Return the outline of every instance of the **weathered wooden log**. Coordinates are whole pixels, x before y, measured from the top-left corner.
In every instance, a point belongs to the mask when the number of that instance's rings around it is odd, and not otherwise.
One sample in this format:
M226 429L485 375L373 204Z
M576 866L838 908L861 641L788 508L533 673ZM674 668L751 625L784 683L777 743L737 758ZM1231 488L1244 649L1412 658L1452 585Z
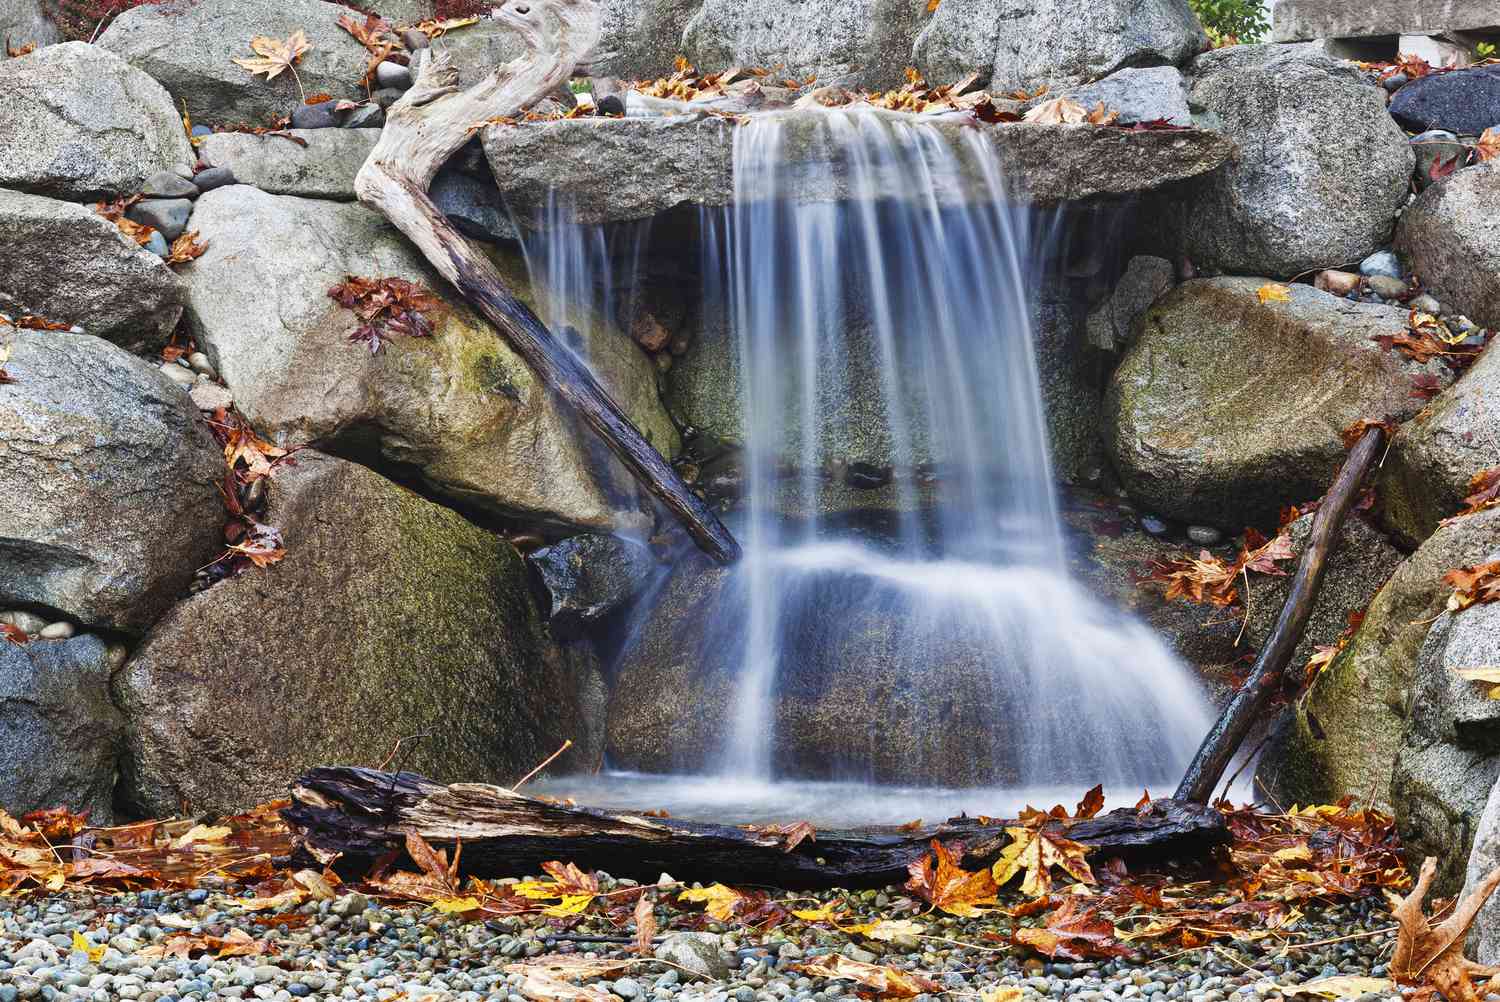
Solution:
M1286 602L1269 638L1252 667L1247 680L1231 700L1209 732L1174 795L1177 800L1206 804L1244 739L1287 679L1289 662L1300 641L1317 598L1329 556L1337 544L1339 530L1383 444L1385 431L1379 426L1368 428L1351 452L1316 513L1309 539L1301 556Z
M450 848L462 841L462 873L486 878L536 873L542 861L561 860L643 881L654 881L664 871L679 879L804 889L830 887L877 887L906 881L910 864L927 854L934 838L951 847L963 845L962 863L972 869L992 863L1009 841L1003 821L960 818L910 831L894 827L820 832L787 851L785 836L757 829L566 806L482 784L440 785L417 775L348 767L323 767L304 774L293 787L293 804L281 814L298 834L300 848L321 859L338 852L340 865L357 874L388 853L402 853L406 832L416 832L433 845ZM1068 824L1048 823L1091 849L1090 859L1119 857L1132 864L1178 859L1201 860L1230 839L1221 814L1203 805L1163 800Z
M732 562L741 554L737 542L703 501L693 493L568 347L558 342L535 314L509 292L497 270L479 248L459 233L426 194L438 169L490 119L516 114L565 82L599 42L601 17L594 0L508 0L494 15L516 31L525 47L521 57L486 74L470 88L460 90L457 71L446 52L434 52L423 60L413 87L391 107L377 145L356 178L359 201L380 211L417 246L434 268L476 306L533 371L580 415L645 488L667 507L705 551L720 562Z

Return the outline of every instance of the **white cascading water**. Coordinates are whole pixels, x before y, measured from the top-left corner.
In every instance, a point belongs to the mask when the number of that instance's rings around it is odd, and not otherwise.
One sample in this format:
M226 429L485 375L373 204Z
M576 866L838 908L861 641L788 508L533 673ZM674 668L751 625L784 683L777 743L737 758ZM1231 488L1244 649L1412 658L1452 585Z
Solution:
M773 776L777 680L798 671L800 652L785 629L816 607L834 633L839 612L873 600L899 619L897 659L919 676L928 660L957 636L981 651L1002 717L973 739L977 755L1005 761L1028 783L1161 784L1180 775L1212 717L1189 675L1146 628L1106 609L1067 579L1033 350L1031 299L1048 234L1033 232L1031 214L1011 207L1002 166L979 130L965 130L956 144L942 131L895 114L828 112L820 148L837 151L849 198L807 201L806 166L786 156L781 116L760 116L735 131L736 206L727 212L723 241L708 240L710 283L722 281L746 383L746 474L744 662L720 770L758 780ZM844 539L818 515L825 492L849 493L829 472L874 459L892 469L898 528L890 546ZM958 208L941 204L937 178L982 177L986 196ZM924 481L934 481L941 500L929 521L918 516ZM904 196L890 199L890 177L905 178ZM831 452L852 442L865 457ZM788 521L789 506L809 515Z
M735 526L746 555L703 630L717 648L742 652L733 705L718 757L695 768L728 777L740 808L757 790L786 807L798 798L765 783L799 779L779 752L778 699L802 671L859 655L872 609L882 622L881 656L897 666L904 686L918 694L937 660L959 649L967 681L987 693L985 719L965 721L976 773L948 776L942 761L904 763L907 782L1036 789L1103 784L1116 791L1174 784L1212 719L1199 686L1146 627L1104 606L1068 579L1033 348L1032 298L1049 250L1049 216L1014 206L1003 166L979 130L942 130L908 117L872 111L828 111L810 142L803 112L791 143L784 115L761 114L735 129L735 206L703 212L704 310L723 309L722 328L736 332L744 391L744 496L742 519ZM554 224L528 252L537 271L598 290L600 275L566 278L604 266L598 230ZM880 539L849 531L836 512L877 495L890 514ZM845 749L821 764L816 780L885 781L893 779ZM903 720L848 721L874 743ZM692 809L658 783L642 794L677 812ZM958 200L942 187L960 176L986 189ZM1001 802L989 791L968 809L996 812ZM828 800L814 782L802 785L805 801ZM565 786L570 794L597 800L604 790ZM879 820L882 809L866 807L860 820ZM836 795L852 806L851 786ZM561 298L592 293L563 288Z

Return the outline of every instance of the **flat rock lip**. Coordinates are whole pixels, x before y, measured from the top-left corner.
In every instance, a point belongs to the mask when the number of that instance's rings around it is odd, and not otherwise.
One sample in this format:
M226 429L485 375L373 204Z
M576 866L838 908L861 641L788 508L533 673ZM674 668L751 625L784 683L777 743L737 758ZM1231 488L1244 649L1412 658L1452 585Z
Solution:
M698 114L663 117L579 118L490 126L483 134L484 147L502 193L520 221L539 227L551 191L568 191L574 222L592 224L644 219L679 206L718 207L758 198L755 182L734 176L736 132L749 122L777 120L782 126L777 158L796 168L797 180L776 194L800 201L820 202L902 196L912 189L908 163L876 164L855 193L838 144L829 140L837 120L851 133L873 119L893 128L930 130L946 138L950 148L986 146L998 153L1005 199L1022 204L1047 205L1149 191L1215 171L1232 157L1237 147L1226 135L1202 129L1137 129L1109 126L1020 123L982 124L966 113L922 116L881 110L807 109L756 113L739 119ZM990 200L996 188L983 174L981 157L959 156L932 185L943 204L958 205Z

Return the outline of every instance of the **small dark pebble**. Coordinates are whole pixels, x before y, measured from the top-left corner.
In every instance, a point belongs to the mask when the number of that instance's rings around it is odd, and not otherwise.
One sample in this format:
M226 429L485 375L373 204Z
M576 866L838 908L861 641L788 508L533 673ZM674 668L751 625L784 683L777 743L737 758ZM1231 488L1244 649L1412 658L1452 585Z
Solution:
M600 116L611 117L623 117L625 113L625 105L618 95L609 95L597 102L597 111Z
M226 166L209 167L194 176L194 183L200 192L206 192L221 187L237 183L232 169Z
M338 102L332 99L310 105L301 104L294 109L291 116L292 128L305 129L331 128L340 126L339 115L336 109Z

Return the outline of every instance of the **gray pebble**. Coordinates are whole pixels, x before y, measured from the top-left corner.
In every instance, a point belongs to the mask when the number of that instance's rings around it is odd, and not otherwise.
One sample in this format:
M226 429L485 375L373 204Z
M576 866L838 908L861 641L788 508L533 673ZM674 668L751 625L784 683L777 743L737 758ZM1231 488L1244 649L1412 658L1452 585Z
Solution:
M415 51L430 47L430 41L425 33L414 29L406 29L401 34L402 41L409 50Z
M194 184L201 193L237 183L236 179L231 168L227 166L214 166L199 172L194 178Z
M1372 292L1384 299L1396 299L1406 294L1408 290L1408 286L1404 280L1383 275L1375 275L1367 278L1367 285Z
M292 128L307 129L330 128L340 126L339 115L336 109L338 101L330 99L313 105L301 104L296 107L291 116Z
M1213 546L1223 541L1224 533L1217 528L1209 526L1194 525L1187 528L1187 536L1192 542L1204 546Z
M1170 528L1165 522L1160 519L1150 515L1142 515L1140 518L1140 524L1143 530L1149 534L1156 537L1164 536L1170 532Z
M37 635L40 640L63 640L75 636L76 630L73 624L65 621L58 621L50 624L43 628Z
M1362 261L1359 268L1360 274L1367 276L1384 276L1398 279L1402 277L1402 271L1399 260L1393 252L1388 250L1383 250L1371 254Z
M167 362L160 366L161 371L171 380L186 389L191 388L196 382L196 376L191 370L174 362Z
M176 199L185 198L190 199L198 197L199 189L193 182L183 178L171 171L159 171L148 178L142 188L141 193L145 198Z
M353 109L346 113L342 124L344 128L356 129L369 128L379 128L384 125L385 113L383 108L375 104L366 104Z
M160 231L153 230L147 243L142 245L144 249L162 258L168 257L170 253L170 247L166 239Z
M1409 304L1414 309L1434 315L1442 315L1442 305L1438 300L1429 294L1424 293L1411 300Z
M413 82L411 72L407 66L386 59L376 66L375 80L379 87L384 88L409 89Z
M130 207L125 215L133 221L153 227L169 241L174 240L185 230L193 208L193 202L185 198L144 199Z

